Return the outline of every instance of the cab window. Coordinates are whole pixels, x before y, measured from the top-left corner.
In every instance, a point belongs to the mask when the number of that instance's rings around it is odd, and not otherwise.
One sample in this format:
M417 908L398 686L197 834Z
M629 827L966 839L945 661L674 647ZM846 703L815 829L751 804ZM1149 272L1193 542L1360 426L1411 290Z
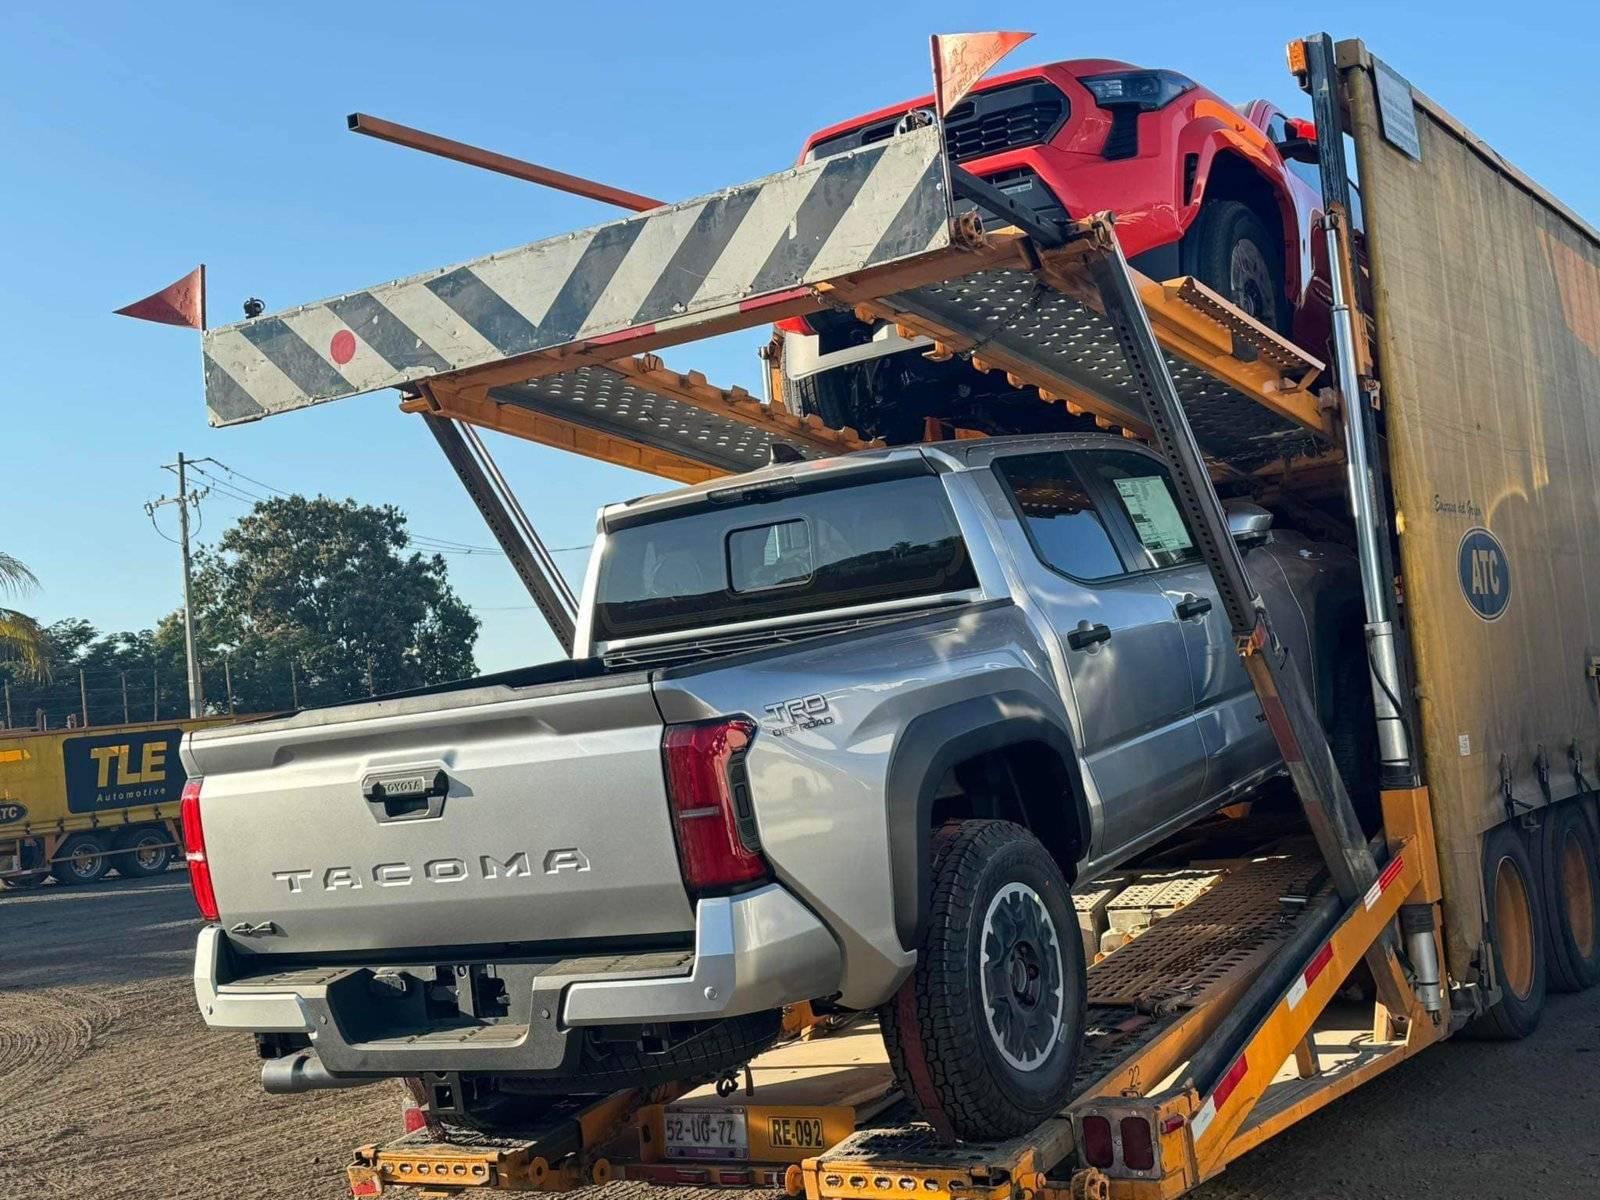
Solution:
M1064 452L1049 452L999 457L993 468L1015 503L1038 557L1047 565L1081 580L1099 580L1126 573L1113 541L1084 484Z
M1200 553L1178 505L1169 472L1161 462L1138 452L1115 450L1085 450L1076 456L1079 467L1092 479L1100 483L1108 502L1116 505L1131 524L1145 561L1140 566L1146 569L1162 569L1200 561Z

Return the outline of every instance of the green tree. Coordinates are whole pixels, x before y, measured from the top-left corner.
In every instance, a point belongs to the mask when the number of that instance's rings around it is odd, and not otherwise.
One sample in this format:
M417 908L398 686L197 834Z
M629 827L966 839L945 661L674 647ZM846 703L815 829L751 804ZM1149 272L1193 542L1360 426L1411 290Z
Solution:
M39 675L47 669L47 641L44 632L34 619L15 609L0 604L0 657L18 664L26 674ZM0 597L13 596L31 589L37 582L30 570L19 560L0 551Z
M285 665L294 663L300 703L321 703L469 677L476 669L472 651L480 623L449 585L443 557L411 551L405 516L396 508L296 495L263 500L197 559L194 593L201 660L213 665L228 660L237 711L262 711L283 705ZM174 613L163 621L152 636L156 652L182 648L182 615ZM223 701L213 669L206 695L214 709Z

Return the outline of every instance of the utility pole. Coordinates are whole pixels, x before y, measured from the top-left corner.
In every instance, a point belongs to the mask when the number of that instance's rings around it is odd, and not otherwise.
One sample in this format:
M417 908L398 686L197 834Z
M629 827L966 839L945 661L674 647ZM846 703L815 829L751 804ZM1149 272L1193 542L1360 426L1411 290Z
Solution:
M180 450L175 464L164 464L164 468L177 472L178 490L175 496L161 498L145 506L153 522L156 509L168 504L176 505L179 513L181 554L183 567L184 629L190 718L200 717L204 705L203 688L196 654L192 597L192 561L190 539L190 508L195 507L210 488L188 491L187 468L199 463L216 462L212 458L188 459Z
M9 729L13 724L11 691L10 681L6 680L4 686L5 727Z
M124 719L124 724L131 723L127 682L127 673L124 671L120 673L120 678Z
M85 671L80 668L79 672L80 694L80 708L83 724L86 728L89 724Z

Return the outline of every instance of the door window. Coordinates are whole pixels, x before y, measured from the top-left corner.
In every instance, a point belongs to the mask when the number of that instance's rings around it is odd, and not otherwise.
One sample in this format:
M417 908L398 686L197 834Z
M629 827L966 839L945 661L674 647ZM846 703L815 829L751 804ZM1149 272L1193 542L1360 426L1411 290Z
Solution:
M996 472L1014 499L1037 555L1048 565L1077 579L1096 580L1126 573L1113 541L1084 485L1063 451L1001 457L995 463Z
M1178 506L1169 475L1164 465L1146 455L1130 451L1097 450L1079 452L1077 462L1087 474L1103 482L1106 495L1121 508L1132 526L1146 561L1143 565L1152 569L1169 568L1199 561L1200 554Z

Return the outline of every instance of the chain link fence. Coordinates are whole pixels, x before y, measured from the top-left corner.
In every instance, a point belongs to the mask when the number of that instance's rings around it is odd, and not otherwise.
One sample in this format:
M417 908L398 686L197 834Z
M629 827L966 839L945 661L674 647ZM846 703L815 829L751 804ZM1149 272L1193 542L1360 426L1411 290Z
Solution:
M190 710L186 673L180 664L106 670L69 670L48 681L4 681L0 728L26 730L80 728L188 718ZM374 693L370 680L336 685L295 660L238 662L225 661L202 665L202 715L220 715L285 711L307 704L331 703Z

